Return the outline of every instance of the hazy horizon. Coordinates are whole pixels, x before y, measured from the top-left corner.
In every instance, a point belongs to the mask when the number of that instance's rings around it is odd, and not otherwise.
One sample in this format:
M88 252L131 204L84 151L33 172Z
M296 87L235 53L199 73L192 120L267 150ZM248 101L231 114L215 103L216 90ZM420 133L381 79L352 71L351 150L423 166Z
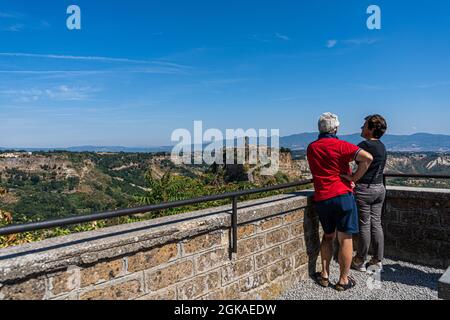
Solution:
M160 2L133 0L108 2L77 0L82 16L82 30L69 31L66 26L68 1L3 0L0 8L0 146L52 148L63 146L170 146L171 133L178 128L193 130L193 121L202 120L206 128L230 129L251 128L280 129L282 136L315 131L319 114L330 111L339 115L342 123L341 134L352 134L359 131L365 116L378 112L388 118L390 134L401 135L423 132L450 134L450 40L448 36L450 1L376 1L382 11L382 30L369 30L366 25L367 7L374 3L365 0L260 2L255 0L205 1L188 2L177 0Z
M170 143L159 145L121 145L117 144L101 145L83 144L76 145L54 146L16 146L0 145L0 148L7 149L9 148L13 150L28 149L56 149L81 148L85 147L112 148L142 149L153 149L171 147L175 146L178 143L172 142L174 143ZM450 138L450 134L441 134L422 132L418 132L413 134L405 135L386 134L384 138L391 137L407 137L424 134L427 135L440 136L442 135ZM280 137L281 139L299 135L319 135L319 132L303 132L301 133L297 133L285 136L281 135ZM358 135L361 133L343 134L338 133L338 136L345 137ZM207 145L210 143L206 142L203 144Z

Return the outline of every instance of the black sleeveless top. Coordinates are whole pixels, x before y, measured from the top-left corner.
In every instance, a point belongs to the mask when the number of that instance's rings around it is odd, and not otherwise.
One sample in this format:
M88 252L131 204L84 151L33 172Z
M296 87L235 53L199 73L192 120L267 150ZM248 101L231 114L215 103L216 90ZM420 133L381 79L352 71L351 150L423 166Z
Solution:
M379 140L369 140L361 142L358 146L362 149L368 152L372 155L374 159L366 174L357 182L360 184L383 184L383 174L387 159L387 151L385 145Z

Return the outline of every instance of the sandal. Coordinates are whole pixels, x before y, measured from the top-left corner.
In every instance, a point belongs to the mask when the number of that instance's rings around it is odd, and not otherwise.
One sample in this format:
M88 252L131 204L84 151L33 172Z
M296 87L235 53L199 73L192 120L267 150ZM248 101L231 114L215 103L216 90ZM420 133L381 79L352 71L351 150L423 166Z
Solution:
M342 292L346 291L356 286L356 282L353 278L349 276L348 279L348 283L345 285L339 284L338 282L335 287L337 291Z
M328 278L323 278L320 272L314 274L314 278L316 282L316 283L325 288L327 288L328 287L330 283Z

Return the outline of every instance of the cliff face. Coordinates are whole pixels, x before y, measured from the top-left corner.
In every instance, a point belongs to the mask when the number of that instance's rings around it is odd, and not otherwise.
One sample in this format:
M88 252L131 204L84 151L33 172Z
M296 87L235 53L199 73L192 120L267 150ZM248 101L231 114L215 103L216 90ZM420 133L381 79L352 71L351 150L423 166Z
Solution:
M441 156L443 157L439 157L435 160L429 162L426 167L429 171L430 170L437 167L449 167L450 170L450 156Z
M280 172L284 174L293 179L301 179L310 177L310 172L308 164L306 159L298 160L293 160L292 155L289 151L285 153L280 153Z
M64 155L55 155L49 156L21 154L18 153L13 156L0 158L0 172L4 174L10 169L21 171L30 174L42 174L51 172L55 174L58 178L79 177L83 174L75 169L71 161L69 161Z
M307 162L304 160L293 160L291 152L280 152L279 167L279 173L283 174L290 180L296 180L309 177L310 174ZM238 165L225 165L225 169L226 175L230 181L246 181L255 182L260 180L258 173L257 166L243 165Z
M450 155L446 154L423 153L417 154L391 153L388 158L386 168L386 172L401 173L435 174L450 174Z

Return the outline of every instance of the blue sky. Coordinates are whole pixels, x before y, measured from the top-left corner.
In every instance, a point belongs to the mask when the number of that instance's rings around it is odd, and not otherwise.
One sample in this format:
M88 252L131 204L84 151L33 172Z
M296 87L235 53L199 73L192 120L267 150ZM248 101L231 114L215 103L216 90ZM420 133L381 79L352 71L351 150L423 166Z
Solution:
M255 128L280 129L282 135L315 131L317 118L322 112L331 111L340 114L343 134L358 132L364 116L375 112L387 116L392 134L409 134L417 132L450 133L450 2L446 0L388 1L376 0L254 1L240 0L194 1L88 0L56 1L2 0L0 4L0 147L61 147L79 145L157 146L170 144L171 132L178 128L192 129L194 120L203 120L205 128ZM80 5L82 15L82 31L69 31L66 27L66 9L71 4ZM371 31L366 28L366 9L372 3L382 8L382 30Z

